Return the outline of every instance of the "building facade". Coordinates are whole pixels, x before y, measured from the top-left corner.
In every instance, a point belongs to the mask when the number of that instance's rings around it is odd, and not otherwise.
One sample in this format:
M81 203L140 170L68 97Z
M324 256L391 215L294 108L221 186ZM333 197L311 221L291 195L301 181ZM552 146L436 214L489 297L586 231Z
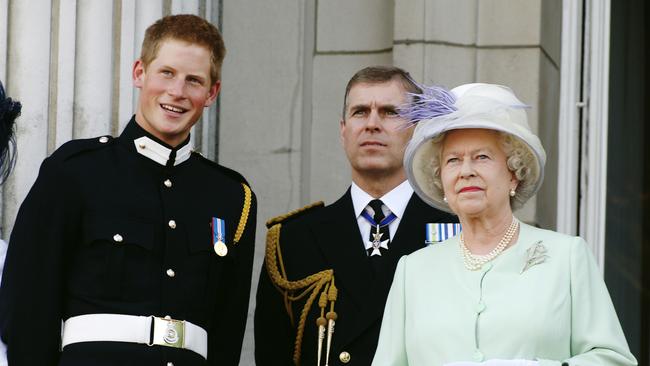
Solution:
M643 123L647 110L646 46L648 7L642 0L293 0L262 1L242 0L0 0L0 75L10 95L25 104L17 126L18 160L14 173L2 189L2 237L7 238L19 206L35 178L42 160L68 139L119 133L134 111L137 94L131 83L131 64L137 58L145 27L165 14L191 13L203 16L222 29L228 51L223 68L222 90L218 104L207 110L191 135L196 150L224 165L235 168L247 177L260 200L253 294L264 252L264 220L317 200L332 202L347 188L351 179L338 134L345 84L354 72L367 65L386 64L407 68L417 81L451 87L470 82L507 84L529 106L530 125L540 137L548 154L545 181L539 195L516 214L523 220L547 228L584 236L591 246L607 282L632 349L642 365L650 363L650 268L650 258L649 149L642 144L649 134ZM249 330L243 350L242 365L252 365L253 340Z

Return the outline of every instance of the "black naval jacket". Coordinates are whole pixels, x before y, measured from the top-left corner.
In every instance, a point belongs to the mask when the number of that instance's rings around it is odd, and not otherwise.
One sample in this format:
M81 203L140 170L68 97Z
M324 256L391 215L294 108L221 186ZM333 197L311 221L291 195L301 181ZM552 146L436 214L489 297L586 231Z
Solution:
M253 194L248 220L241 240L234 246L233 241L244 203L243 176L195 154L176 166L166 167L136 152L134 139L144 136L161 142L146 132L132 119L119 137L70 141L62 146L43 162L37 180L20 208L10 241L1 292L5 315L1 333L8 347L9 362L12 366L83 365L186 365L238 365L248 306L256 220L256 201ZM73 316L95 313L167 316L192 322L208 331L208 363L201 355L189 350L122 342L90 342L70 344L60 351L61 321ZM212 216L225 220L228 254L220 258L214 251L210 224ZM121 243L115 240L116 233L122 237Z
M426 205L416 194L412 195L387 252L381 258L381 271L375 276L363 244L354 211L349 189L346 194L333 204L322 208L318 208L283 223L280 234L280 248L288 280L295 281L326 269L333 269L338 293L335 310L338 315L329 358L329 365L370 365L377 346L384 307L399 258L425 246L425 223L457 222L457 218ZM257 366L272 366L295 365L292 360L296 330L291 324L285 308L283 295L274 287L264 264L261 272L257 293L255 316L255 357ZM318 306L314 303L306 320L301 352L300 366L317 365L317 330L316 319L320 315ZM297 324L305 300L292 303L294 317ZM323 366L326 345L323 341ZM343 352L347 352L348 362L341 362L347 358Z

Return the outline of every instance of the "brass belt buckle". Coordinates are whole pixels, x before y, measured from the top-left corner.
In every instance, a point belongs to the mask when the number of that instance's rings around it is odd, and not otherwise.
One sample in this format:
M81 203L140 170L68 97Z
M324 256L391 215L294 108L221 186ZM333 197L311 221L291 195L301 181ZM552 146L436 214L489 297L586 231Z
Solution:
M184 343L185 321L156 317L152 316L153 334L151 345L158 345L177 348L184 348L185 344Z

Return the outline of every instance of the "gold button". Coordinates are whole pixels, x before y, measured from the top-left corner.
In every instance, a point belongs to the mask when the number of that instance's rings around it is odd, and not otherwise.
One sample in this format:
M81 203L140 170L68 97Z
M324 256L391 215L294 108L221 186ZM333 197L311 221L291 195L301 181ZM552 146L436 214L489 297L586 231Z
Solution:
M102 143L106 143L110 140L107 138L109 137L103 136L99 138L99 142Z
M168 225L171 229L175 229L176 228L176 224L175 220L169 220Z
M164 185L169 188L172 187L172 183L171 180L168 179L164 181Z
M174 277L175 275L175 273L173 269L168 269L166 272L167 276L170 277Z
M342 363L346 363L350 362L351 357L349 353L345 351L344 351L340 353L339 358Z
M173 366L175 365L171 362L167 362L167 366Z
M164 317L164 319L169 320L173 319L170 317L172 316L167 315Z
M113 237L113 240L118 243L121 243L123 241L123 237L119 234L115 234Z
M142 142L138 145L141 149L145 149L146 148L146 144Z

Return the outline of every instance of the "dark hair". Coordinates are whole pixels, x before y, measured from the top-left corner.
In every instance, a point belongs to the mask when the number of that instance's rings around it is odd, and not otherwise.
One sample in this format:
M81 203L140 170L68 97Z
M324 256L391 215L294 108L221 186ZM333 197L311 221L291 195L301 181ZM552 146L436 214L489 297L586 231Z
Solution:
M352 76L346 87L343 106L342 117L345 120L345 113L347 106L347 98L352 87L358 84L364 83L369 84L374 84L385 83L394 80L396 80L400 82L406 92L417 94L421 94L422 92L421 88L416 84L408 72L398 67L390 66L371 66L360 70Z
M0 183L4 182L7 178L15 165L15 158L16 156L14 127L16 118L20 115L22 106L20 102L12 100L11 98L6 97L5 91L2 82L0 82Z
M181 14L163 17L147 28L143 42L140 58L145 68L156 58L160 47L163 42L170 39L182 41L204 47L211 53L210 85L214 85L220 78L220 73L222 64L226 51L223 39L218 29L208 21L198 16L189 14Z

